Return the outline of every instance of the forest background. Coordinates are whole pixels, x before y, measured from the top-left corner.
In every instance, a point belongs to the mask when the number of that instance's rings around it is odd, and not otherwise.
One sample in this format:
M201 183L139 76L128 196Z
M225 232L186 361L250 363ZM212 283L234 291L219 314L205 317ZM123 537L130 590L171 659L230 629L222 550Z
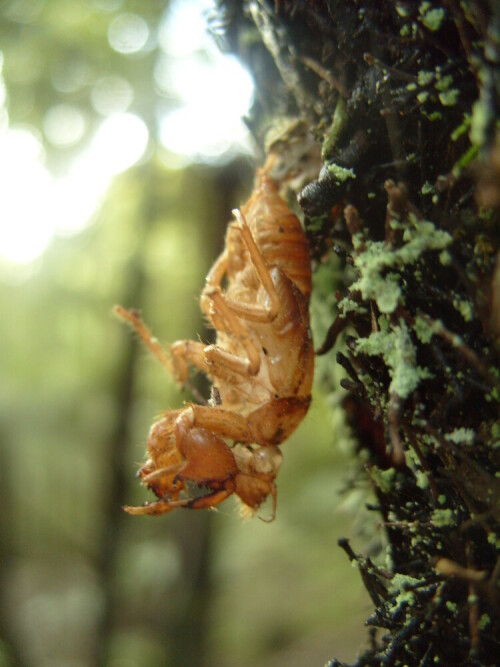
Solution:
M206 30L207 3L121 0L9 0L0 7L2 68L0 122L0 300L2 313L0 361L0 665L8 667L46 667L198 665L322 665L331 655L351 660L365 638L362 621L371 607L359 577L337 545L338 538L348 534L355 546L383 556L382 536L366 526L357 513L370 498L367 482L353 481L352 442L337 405L340 396L322 390L318 381L310 414L283 449L285 462L279 478L278 512L274 523L240 520L236 506L229 501L216 512L178 512L159 519L128 517L119 507L147 499L134 477L150 423L159 412L189 399L111 314L114 303L137 307L161 341L200 336L209 341L196 301L207 271L221 248L230 211L249 196L257 154L241 118L251 104L252 79L234 58L223 54ZM314 334L322 341L328 323L320 309L313 313ZM341 493L352 482L349 496Z

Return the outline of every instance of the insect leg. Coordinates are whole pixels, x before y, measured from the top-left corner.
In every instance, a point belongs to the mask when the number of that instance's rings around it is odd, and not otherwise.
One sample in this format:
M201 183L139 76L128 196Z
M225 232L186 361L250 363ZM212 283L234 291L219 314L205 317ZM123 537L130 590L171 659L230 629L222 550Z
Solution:
M171 362L173 369L173 375L178 382L185 383L188 379L188 363L205 373L209 373L209 368L205 358L204 352L206 345L200 342L193 341L188 339L176 341L170 346Z
M192 404L187 407L185 413L186 417L190 419L193 427L202 428L209 432L231 440L243 443L249 443L253 442L253 437L248 426L247 418L231 410L227 410L217 407L209 407Z
M186 363L186 359L202 370L207 372L207 366L204 360L203 351L205 345L192 341L178 341L170 347L171 357L167 356L157 340L141 320L136 310L128 310L120 306L115 306L115 313L120 317L126 321L139 336L143 343L152 353L156 358L169 372L174 378L178 382L189 388L191 392L198 400L203 401L196 388L190 385L188 375L188 368Z
M227 269L228 257L228 252L226 248L221 254L215 262L207 275L205 287L202 292L200 299L200 306L202 313L211 321L215 328L217 328L212 320L212 315L210 311L211 301L206 294L214 288L219 288Z
M177 500L161 499L153 502L149 502L139 506L124 506L123 510L131 515L159 515L167 513L177 508L198 509L203 509L215 506L219 504L233 493L234 493L235 485L233 480L227 480L222 488L202 496L195 498L188 498Z
M216 368L219 365L243 376L256 375L260 367L260 351L255 344L247 327L242 323L232 307L232 303L228 303L226 299L217 288L206 292L206 296L211 299L215 313L222 317L227 328L242 346L246 353L247 359L213 345L205 348L205 355L210 368L210 372L217 373Z
M151 333L140 318L138 312L134 310L128 310L120 306L115 306L114 312L120 317L126 321L139 336L143 343L152 353L163 366L166 367L169 372L175 375L170 360L164 352L158 341Z
M237 313L238 309L241 315L247 319L255 321L269 322L274 320L280 310L280 300L276 290L268 267L263 256L254 239L250 229L243 214L237 208L232 211L238 222L238 227L242 236L252 261L254 267L265 290L269 298L270 304L268 308L250 307L244 304L231 303Z

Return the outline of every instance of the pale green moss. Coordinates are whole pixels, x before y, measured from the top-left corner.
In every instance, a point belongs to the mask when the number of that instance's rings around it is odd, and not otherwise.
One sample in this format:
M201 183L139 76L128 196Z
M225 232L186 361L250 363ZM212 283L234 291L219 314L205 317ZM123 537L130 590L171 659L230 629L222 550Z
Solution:
M331 125L325 135L322 146L322 156L324 160L332 153L346 124L347 117L344 100L339 96L334 112Z
M337 303L338 310L341 317L345 317L349 312L355 312L359 314L363 314L367 312L367 308L353 300L348 297L345 297Z
M453 82L453 78L450 74L445 76L439 76L435 84L435 89L439 91L445 91L449 90Z
M433 112L429 114L425 114L429 121L434 122L442 119L442 113L438 111L433 111Z
M339 183L346 181L350 178L355 179L356 176L352 168L348 169L340 166L334 163L328 164L328 171L334 176L335 180Z
M419 86L423 87L427 85L435 78L435 75L433 71L420 70L417 75L417 79Z
M446 91L440 92L438 96L440 101L443 106L454 106L457 102L460 91L455 88Z
M448 600L447 602L446 600L446 607L451 613L456 614L458 610L458 608L457 604L453 602Z
M467 168L476 158L478 154L478 147L474 145L466 149L465 153L461 155L459 159L452 168L451 172L454 178L458 179L465 168Z
M478 100L473 104L472 111L471 124L469 136L471 143L476 146L479 147L483 146L486 136L486 130L490 120L490 112L482 101Z
M405 323L401 318L399 326L394 326L392 330L387 332L381 331L373 332L369 337L357 340L356 351L367 355L382 356L388 368L391 379L389 391L404 399L408 397L415 390L422 379L432 377L429 371L416 365L416 352Z
M396 473L396 471L393 467L386 470L382 470L376 466L372 466L368 468L368 473L373 481L382 493L386 494L390 492L393 486L394 481Z
M478 622L478 628L480 631L484 631L491 622L491 619L489 615L485 613L483 613L480 618Z
M439 255L439 259L440 263L444 266L447 266L451 264L452 259L450 254L448 251L444 250Z
M417 219L415 215L410 212L409 217L410 226L405 231L403 238L405 245L399 249L399 260L404 263L415 262L420 257L422 253L428 250L441 250L448 246L451 242L452 238L448 232L436 229L433 223L429 221Z
M472 303L469 301L461 299L454 299L452 303L454 307L462 316L465 321L469 322L474 319L474 312Z
M418 469L414 471L414 473L417 487L423 489L425 489L429 487L429 481L427 475L424 471Z
M445 434L445 439L458 445L463 444L467 445L471 445L474 443L475 435L474 431L472 429L462 428L458 428L453 431L449 433Z
M394 248L383 242L365 241L362 251L354 259L354 264L360 275L359 279L352 284L351 291L359 290L364 298L375 300L381 313L392 313L401 302L401 291L398 274L385 272L387 268L401 269L404 265L415 263L424 252L431 250L442 250L450 244L453 238L446 232L435 228L432 222L418 219L414 214L410 213L408 217L407 225L403 234L403 245L399 248ZM397 227L401 223L394 218L394 223Z
M409 575L405 575L400 573L396 573L393 577L390 584L389 588L389 592L391 595L400 593L402 591L406 591L414 589L425 584L426 583L424 579L417 579Z
M421 21L424 26L429 30L434 32L438 30L441 26L443 20L445 16L445 10L442 8L431 8L429 2L423 2L419 8L419 12L421 16Z
M470 126L471 122L470 115L464 113L464 119L462 123L458 126L455 129L451 134L450 137L452 141L456 142L462 135L466 133Z
M388 331L390 326L390 323L388 318L384 315L380 315L377 320L377 323L380 331Z
M495 547L496 550L500 549L500 536L493 532L492 532L488 534L487 539L490 544Z
M433 335L433 331L427 319L417 315L415 318L415 320L413 328L417 336L421 342L425 344L429 343Z
M431 516L431 521L435 527L445 527L454 525L455 521L454 512L450 509L435 509Z

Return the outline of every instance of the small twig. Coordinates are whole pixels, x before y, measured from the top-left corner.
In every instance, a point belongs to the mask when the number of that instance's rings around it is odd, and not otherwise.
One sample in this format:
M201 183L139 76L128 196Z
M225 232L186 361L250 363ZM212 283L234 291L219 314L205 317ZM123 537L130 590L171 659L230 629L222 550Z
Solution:
M337 315L334 321L330 326L324 341L320 347L314 353L319 356L323 355L330 351L334 346L339 335L345 328L347 326L348 322L347 318Z
M414 83L417 82L417 78L413 75L385 64L385 63L371 54L367 52L363 54L364 60L369 67L375 67L380 70L389 74L390 74L396 78L406 82Z
M459 335L449 331L440 320L434 320L422 313L421 316L428 324L431 328L433 333L441 337L454 348L457 349L468 362L475 367L479 374L483 376L490 386L500 388L498 382L490 372L487 366L479 357L464 341Z
M484 581L488 578L488 572L483 570L476 570L469 567L465 567L447 558L439 558L434 565L436 571L442 576L447 578L453 576L473 584Z
M395 467L400 467L405 465L405 457L400 434L400 420L404 404L404 402L399 395L394 392L390 394L387 413L388 428L389 438L392 446L393 454L393 459Z
M327 70L315 60L307 56L301 56L297 59L304 64L321 78L324 80L344 98L347 99L349 95L345 87Z
M402 422L403 429L417 457L422 468L425 472L433 500L435 505L438 503L438 498L439 494L436 483L432 474L432 472L422 452L416 435L406 420Z

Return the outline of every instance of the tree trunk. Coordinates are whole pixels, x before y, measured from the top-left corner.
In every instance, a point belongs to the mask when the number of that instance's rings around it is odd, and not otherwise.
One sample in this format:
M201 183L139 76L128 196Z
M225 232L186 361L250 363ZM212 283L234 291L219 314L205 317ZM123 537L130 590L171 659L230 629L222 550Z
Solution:
M336 349L336 360L344 369L345 409L359 442L360 473L370 476L379 502L367 508L385 524L390 556L384 567L354 552L346 539L339 543L356 563L376 608L366 623L373 628L371 645L360 655L356 665L495 664L499 654L500 482L498 478L500 443L498 358L500 349L500 134L498 130L500 43L500 8L494 1L395 2L362 0L243 2L225 1L220 8L223 44L241 55L256 79L256 98L249 124L261 146L268 128L291 116L299 120L322 147L317 177L296 193L312 248L314 270L325 269L335 254L345 270L326 340L316 342L321 355Z

